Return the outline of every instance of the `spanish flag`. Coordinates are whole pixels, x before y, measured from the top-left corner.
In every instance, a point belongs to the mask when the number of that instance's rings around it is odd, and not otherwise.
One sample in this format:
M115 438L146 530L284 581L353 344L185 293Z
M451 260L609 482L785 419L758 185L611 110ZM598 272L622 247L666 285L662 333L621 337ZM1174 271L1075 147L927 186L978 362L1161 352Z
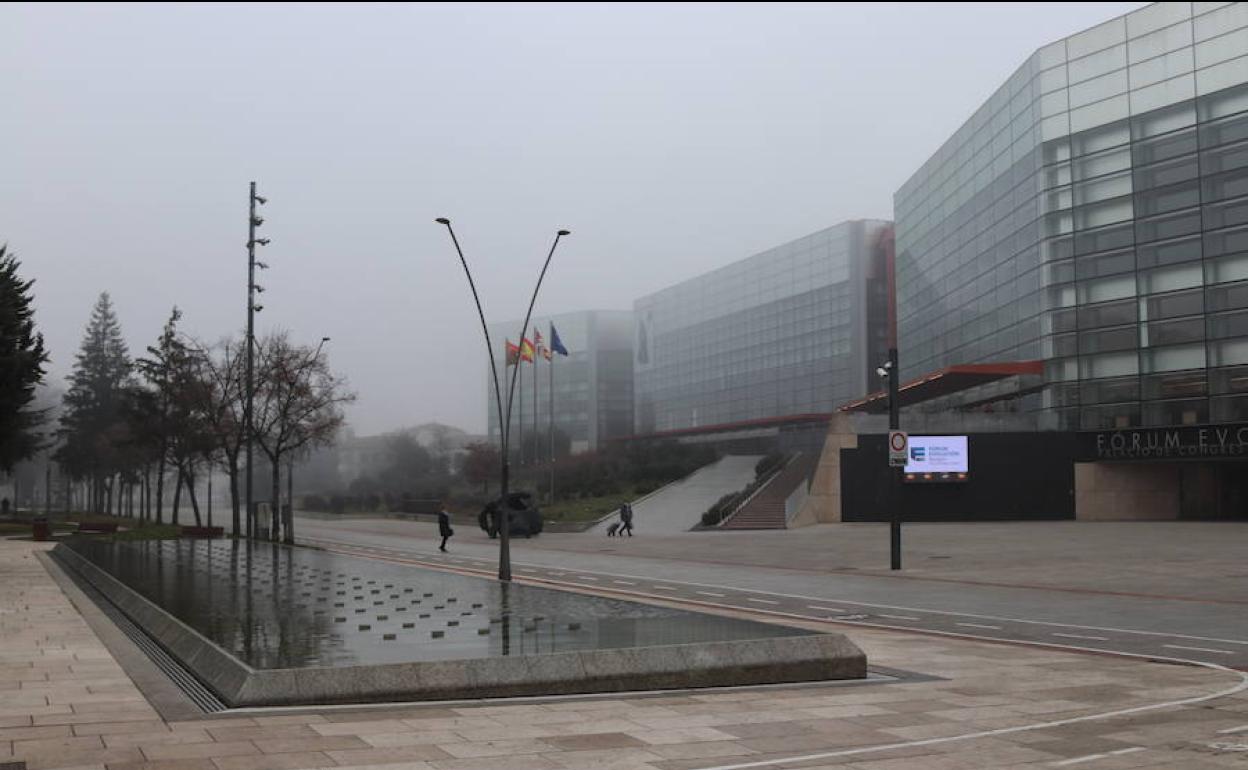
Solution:
M521 356L521 348L509 342L509 338L506 342L506 366L514 366L518 364Z
M532 363L534 360L534 349L532 344L526 337L522 337L522 341L519 350L520 360Z

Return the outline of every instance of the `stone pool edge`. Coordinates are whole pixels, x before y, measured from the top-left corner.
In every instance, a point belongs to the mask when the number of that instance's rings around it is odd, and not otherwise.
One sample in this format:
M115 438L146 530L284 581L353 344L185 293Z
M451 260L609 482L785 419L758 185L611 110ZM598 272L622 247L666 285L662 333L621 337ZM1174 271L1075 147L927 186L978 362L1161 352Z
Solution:
M440 661L297 669L253 669L65 545L58 545L50 554L85 579L231 707L353 704L402 700L433 700L579 694L788 683L867 678L866 654L841 633L814 633L800 636Z

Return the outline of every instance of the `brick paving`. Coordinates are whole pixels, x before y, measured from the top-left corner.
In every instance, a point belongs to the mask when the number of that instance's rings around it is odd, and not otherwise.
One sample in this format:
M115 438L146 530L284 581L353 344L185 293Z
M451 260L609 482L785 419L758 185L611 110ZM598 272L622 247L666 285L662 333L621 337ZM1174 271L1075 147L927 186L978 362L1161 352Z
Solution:
M300 768L376 768L380 770L546 770L590 768L678 770L740 764L805 754L839 752L1058 720L1163 701L1202 696L1228 688L1239 679L1234 673L1116 658L873 630L850 633L874 664L937 677L871 685L795 687L504 704L286 712L267 716L230 714L168 722L148 702L34 555L41 545L0 540L0 762L24 761L31 770L294 770ZM1049 728L790 763L777 766L871 770L1047 767L1076 758L1078 768L1248 768L1248 732L1218 734L1248 724L1248 698L1243 693L1202 704Z

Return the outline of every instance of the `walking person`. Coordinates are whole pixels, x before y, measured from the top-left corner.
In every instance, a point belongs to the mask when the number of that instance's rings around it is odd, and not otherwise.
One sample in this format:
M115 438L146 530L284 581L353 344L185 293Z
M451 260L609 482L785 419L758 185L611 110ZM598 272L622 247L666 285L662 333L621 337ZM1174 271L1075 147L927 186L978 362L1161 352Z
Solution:
M630 503L625 502L621 508L621 517L622 527L619 533L622 537L625 531L631 539L633 535L633 511Z
M446 545L449 539L454 533L450 525L450 518L449 514L446 510L444 503L439 506L438 519L439 533L442 539L439 550L443 552L447 552Z

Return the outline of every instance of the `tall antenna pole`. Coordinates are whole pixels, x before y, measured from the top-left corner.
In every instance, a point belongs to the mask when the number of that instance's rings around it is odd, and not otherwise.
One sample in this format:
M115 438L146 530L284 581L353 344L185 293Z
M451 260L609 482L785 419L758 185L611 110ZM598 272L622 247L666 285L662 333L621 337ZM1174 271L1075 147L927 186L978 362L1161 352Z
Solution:
M257 267L263 269L267 266L255 260L255 245L268 245L269 239L255 237L256 229L264 220L255 213L257 204L263 205L268 200L256 193L256 183L252 181L249 190L248 278L244 420L244 439L246 463L245 492L247 538L252 539L256 536L253 491L254 395L254 350L255 346L254 315L263 308L255 302L256 293L263 293L263 287L256 284L255 275Z

